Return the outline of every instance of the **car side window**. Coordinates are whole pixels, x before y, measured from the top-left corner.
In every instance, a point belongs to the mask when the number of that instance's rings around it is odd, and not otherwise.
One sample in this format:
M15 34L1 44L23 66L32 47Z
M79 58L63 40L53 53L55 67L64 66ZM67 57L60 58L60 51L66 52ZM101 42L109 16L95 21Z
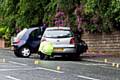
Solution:
M30 39L34 40L40 38L39 36L41 36L41 32L40 29L37 29L33 31L30 35Z

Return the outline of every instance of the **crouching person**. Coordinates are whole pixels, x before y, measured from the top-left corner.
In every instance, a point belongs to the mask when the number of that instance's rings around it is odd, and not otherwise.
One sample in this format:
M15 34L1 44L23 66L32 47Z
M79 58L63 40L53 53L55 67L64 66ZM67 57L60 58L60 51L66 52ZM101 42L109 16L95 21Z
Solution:
M45 41L44 41L40 43L40 46L38 51L40 55L40 59L45 60L45 59L49 59L52 54L53 50L53 46L51 42Z

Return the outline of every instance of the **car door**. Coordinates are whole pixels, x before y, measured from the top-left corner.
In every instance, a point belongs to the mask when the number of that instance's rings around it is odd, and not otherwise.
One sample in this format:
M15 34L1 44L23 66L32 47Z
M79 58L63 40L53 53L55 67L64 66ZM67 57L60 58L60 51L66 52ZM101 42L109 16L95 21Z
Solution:
M29 36L28 42L28 46L29 45L31 49L35 49L39 47L40 42L41 38L41 33L40 29L36 29L34 30L33 30Z

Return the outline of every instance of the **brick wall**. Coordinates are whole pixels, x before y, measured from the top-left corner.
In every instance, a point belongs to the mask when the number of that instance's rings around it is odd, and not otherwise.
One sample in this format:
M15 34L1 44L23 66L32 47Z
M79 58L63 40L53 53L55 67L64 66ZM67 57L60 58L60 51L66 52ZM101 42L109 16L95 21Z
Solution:
M88 51L90 52L105 53L109 53L107 54L111 53L110 54L120 55L120 32L112 32L114 33L106 34L105 33L99 34L94 34L84 33L82 37L83 41L84 39L88 45L89 49Z
M5 48L5 43L4 39L0 39L0 48Z

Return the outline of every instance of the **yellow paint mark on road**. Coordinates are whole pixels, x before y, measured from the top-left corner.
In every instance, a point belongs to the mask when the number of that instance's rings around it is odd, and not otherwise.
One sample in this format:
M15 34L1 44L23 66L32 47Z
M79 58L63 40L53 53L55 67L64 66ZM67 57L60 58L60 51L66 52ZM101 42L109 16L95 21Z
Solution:
M0 63L6 63L6 59L2 58L4 59L0 59Z
M59 66L57 66L57 70L60 71L61 67Z
M107 63L109 61L106 59L104 59L104 62Z
M36 60L35 59L34 64L40 64L42 62L40 60Z
M116 68L119 68L120 65L118 64L116 64Z
M5 61L7 60L3 59L3 63L7 62Z
M120 64L116 63L112 63L112 67L119 68L120 66Z
M112 63L112 65L114 68L116 64L114 63Z
M52 80L60 80L60 78L55 78Z

